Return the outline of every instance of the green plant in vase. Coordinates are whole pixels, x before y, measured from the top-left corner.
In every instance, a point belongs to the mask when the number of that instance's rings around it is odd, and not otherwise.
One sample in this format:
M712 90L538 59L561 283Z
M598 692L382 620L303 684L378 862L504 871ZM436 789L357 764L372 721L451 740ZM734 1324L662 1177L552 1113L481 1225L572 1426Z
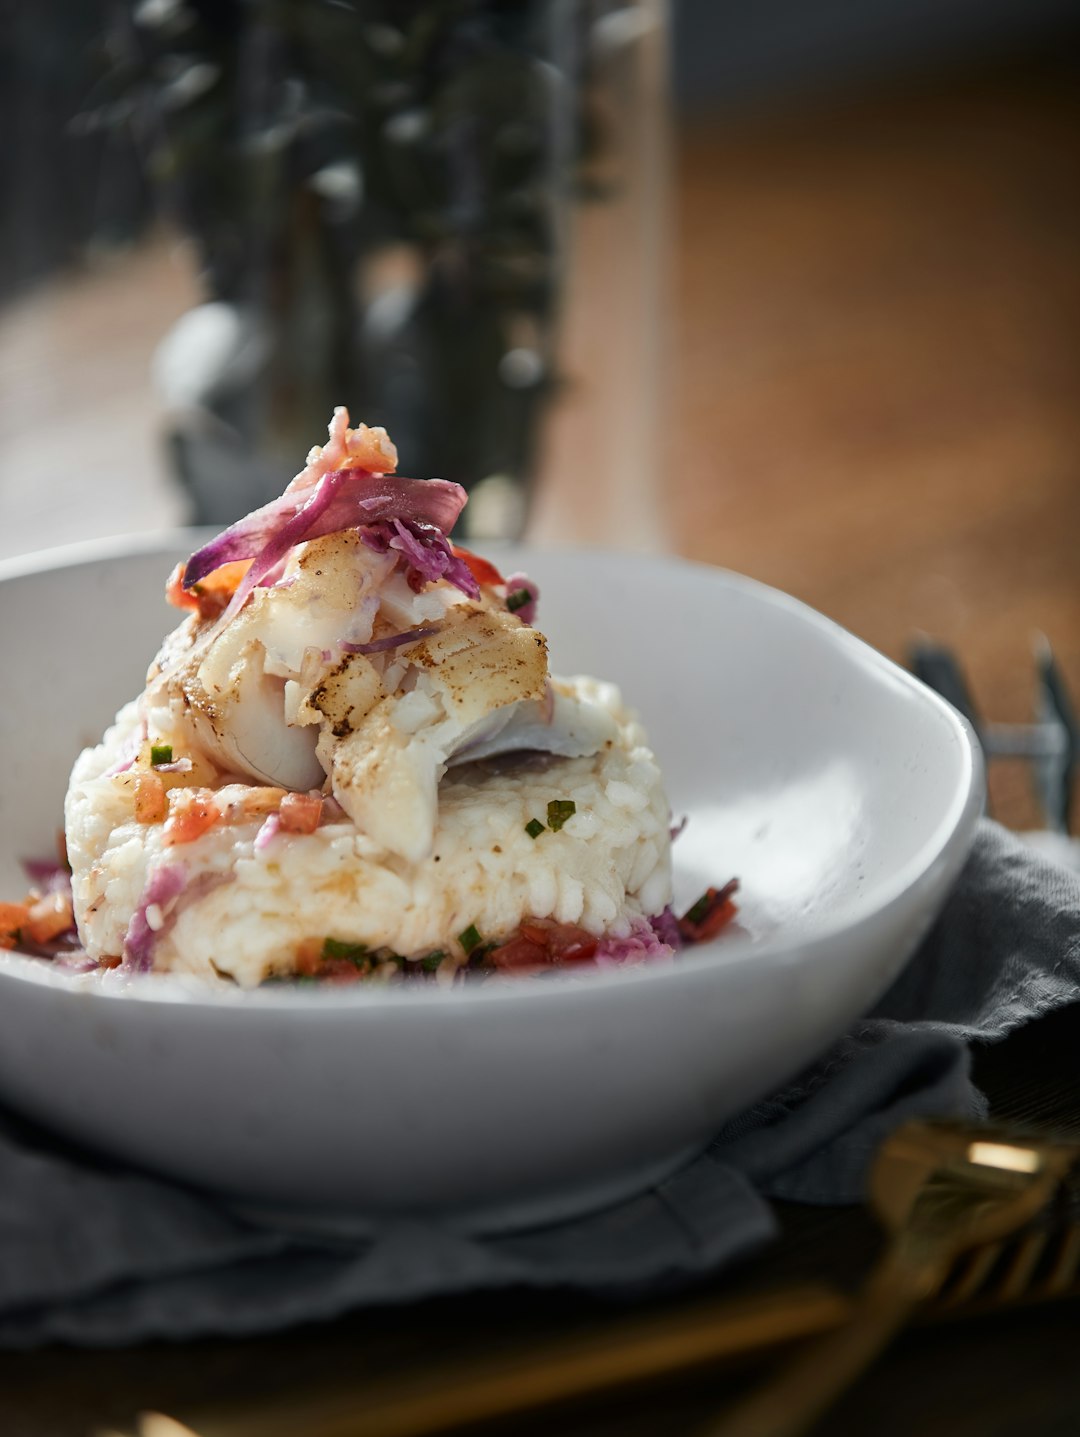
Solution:
M156 368L173 414L170 445L198 521L225 522L277 492L337 403L346 402L357 420L386 425L400 448L402 472L451 478L470 488L490 476L506 476L516 494L525 493L552 385L568 207L582 150L586 6L470 0L389 3L331 0L142 0L109 35L110 71L99 96L98 115L131 124L167 208L193 244L206 303L185 317L162 345Z

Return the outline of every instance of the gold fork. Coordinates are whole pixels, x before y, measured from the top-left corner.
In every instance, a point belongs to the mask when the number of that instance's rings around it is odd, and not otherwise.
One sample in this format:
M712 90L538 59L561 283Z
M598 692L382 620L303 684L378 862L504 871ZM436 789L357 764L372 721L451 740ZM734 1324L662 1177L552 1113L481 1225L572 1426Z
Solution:
M679 1374L800 1340L820 1350L820 1334L845 1332L881 1279L881 1267L855 1300L817 1284L758 1296L689 1303L676 1314L610 1323L601 1332L546 1344L522 1355L411 1375L408 1387L396 1382L347 1386L280 1400L270 1407L191 1414L189 1427L155 1413L142 1413L137 1437L296 1437L421 1437ZM916 1212L921 1223L928 1206L946 1226L934 1265L939 1277L926 1287L927 1305L919 1309L920 1320L938 1320L1022 1300L1043 1300L1072 1290L1080 1270L1080 1227L1061 1223L1021 1232L1030 1216L1040 1211L1080 1150L995 1134L989 1130L912 1123L885 1142L871 1178L874 1200L884 1221L896 1232ZM954 1170L961 1155L960 1172L968 1167L975 1146L978 1200L993 1210L981 1236L964 1226L962 1239L948 1224L958 1204ZM909 1299L893 1311L892 1326L878 1328L879 1343L861 1353L865 1364L914 1309ZM99 1430L97 1437L119 1437Z
M1075 1224L1025 1233L1014 1241L991 1244L977 1249L958 1265L953 1274L928 1307L925 1318L931 1320L978 1316L1006 1306L1045 1302L1069 1294L1080 1283L1080 1225Z
M838 1330L805 1345L779 1376L704 1429L701 1437L799 1437L872 1361L919 1307L941 1293L943 1306L956 1308L983 1288L1004 1253L1003 1239L1024 1227L1047 1204L1080 1154L1075 1147L956 1126L916 1123L899 1130L884 1147L871 1176L871 1202L891 1238L884 1255L863 1290L848 1320ZM1034 1279L1049 1240L1047 1233L1031 1232L1020 1239L998 1284L998 1298L1015 1300ZM1052 1292L1076 1272L1078 1238L1074 1228L1060 1251L1048 1277ZM965 1269L946 1290L945 1284L959 1258L970 1253Z

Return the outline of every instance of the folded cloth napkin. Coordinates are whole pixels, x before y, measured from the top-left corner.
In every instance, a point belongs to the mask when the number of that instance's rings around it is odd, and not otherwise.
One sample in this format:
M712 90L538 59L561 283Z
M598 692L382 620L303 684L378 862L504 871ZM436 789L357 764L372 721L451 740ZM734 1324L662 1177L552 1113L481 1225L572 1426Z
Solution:
M263 1227L179 1186L100 1163L10 1116L0 1115L0 1347L28 1347L54 1341L96 1345L265 1332L375 1304L509 1286L578 1288L596 1293L646 1291L708 1274L765 1243L775 1230L768 1196L832 1205L861 1199L869 1160L888 1131L910 1116L981 1114L985 1103L970 1081L968 1042L1006 1040L1015 1029L1080 998L1080 877L1044 859L998 826L984 821L968 863L935 928L878 1008L787 1089L726 1125L704 1155L657 1187L605 1211L535 1231L474 1238L416 1222L391 1223L369 1240L321 1238Z

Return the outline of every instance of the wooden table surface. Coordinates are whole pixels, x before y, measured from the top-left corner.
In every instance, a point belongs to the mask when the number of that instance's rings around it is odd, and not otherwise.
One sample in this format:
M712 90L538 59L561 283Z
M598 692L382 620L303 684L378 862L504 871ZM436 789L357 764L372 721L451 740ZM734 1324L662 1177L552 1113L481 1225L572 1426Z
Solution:
M677 416L678 462L671 472L678 548L689 556L735 568L794 593L900 661L918 630L956 647L985 718L1021 722L1032 717L1032 635L1046 633L1080 701L1080 185L1080 83L1072 66L959 80L825 110L697 130L681 145ZM997 816L1014 827L1038 827L1026 764L1005 762L992 766L991 790Z
M1080 93L1071 76L1047 72L986 77L835 109L703 128L683 136L677 184L681 212L676 463L669 476L678 547L690 556L727 565L794 592L897 658L920 628L958 647L984 713L1002 721L1030 716L1030 633L1045 631L1080 695L1080 587L1074 554L1080 522L1080 202L1074 177L1080 141ZM151 1346L132 1352L0 1354L0 1431L13 1437L79 1437L97 1423L129 1421L137 1406L182 1407L208 1397L268 1396L338 1372L416 1360L417 1351L509 1341L607 1319L583 1304L506 1298L434 1305L408 1314L369 1315L268 1340ZM1075 1373L1076 1305L908 1336L820 1429L835 1434L1052 1437L1080 1431L1080 1380ZM573 1434L691 1432L726 1394L718 1379L512 1429ZM1022 768L995 770L992 791L1000 816L1017 826L1037 823Z

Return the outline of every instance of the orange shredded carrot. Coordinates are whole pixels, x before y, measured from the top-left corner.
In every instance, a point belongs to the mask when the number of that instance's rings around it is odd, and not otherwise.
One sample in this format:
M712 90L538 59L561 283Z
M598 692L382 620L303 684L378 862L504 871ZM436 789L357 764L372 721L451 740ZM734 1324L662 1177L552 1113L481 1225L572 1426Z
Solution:
M216 618L225 608L250 565L251 560L239 560L222 565L187 589L182 584L184 565L178 564L171 573L166 585L165 596L168 602L175 607L197 612L201 620Z

